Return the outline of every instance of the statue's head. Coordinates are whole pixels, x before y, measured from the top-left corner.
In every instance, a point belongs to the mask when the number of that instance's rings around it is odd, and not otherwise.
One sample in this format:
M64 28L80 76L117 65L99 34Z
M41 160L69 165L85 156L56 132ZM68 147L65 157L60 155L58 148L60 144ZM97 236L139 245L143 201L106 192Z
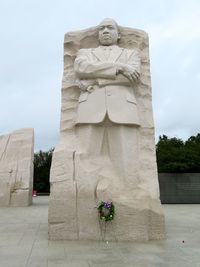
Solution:
M118 40L120 39L120 35L118 26L116 22L112 19L108 18L106 18L99 24L98 29L98 36L100 44L103 45L107 46L117 44Z

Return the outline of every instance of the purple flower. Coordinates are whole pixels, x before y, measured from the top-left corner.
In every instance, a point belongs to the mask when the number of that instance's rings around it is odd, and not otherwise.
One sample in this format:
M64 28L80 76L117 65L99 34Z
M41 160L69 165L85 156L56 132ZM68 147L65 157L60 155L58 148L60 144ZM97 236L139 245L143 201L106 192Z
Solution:
M106 209L110 209L112 205L112 202L104 202L104 208Z

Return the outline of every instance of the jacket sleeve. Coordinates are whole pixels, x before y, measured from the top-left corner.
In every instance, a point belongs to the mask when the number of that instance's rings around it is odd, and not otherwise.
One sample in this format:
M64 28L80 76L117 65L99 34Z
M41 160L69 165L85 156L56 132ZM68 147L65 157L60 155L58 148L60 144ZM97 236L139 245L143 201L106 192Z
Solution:
M122 63L121 64L125 66L126 67L127 67L133 71L131 72L135 72L135 71L139 73L140 75L141 69L140 71L141 67L141 59L139 51L135 50L128 50L126 51L127 55L126 54L127 58L126 62Z
M79 78L95 78L116 79L116 71L117 71L116 67L114 63L106 62L95 62L90 59L89 54L92 51L89 49L80 49L75 60L74 65L74 69L76 73Z
M130 65L133 70L133 71L137 71L140 75L141 69L141 57L139 51L135 50L129 50L130 53L128 61L128 65Z
M136 71L139 75L141 71L141 59L139 51L135 50L127 50L129 49L125 50L124 59L125 60L121 60L120 64L131 69L132 73ZM111 80L99 78L98 80L98 84L101 86L111 84L128 85L126 86L134 85L126 77L121 74L118 74L115 80ZM137 83L137 81L134 82Z

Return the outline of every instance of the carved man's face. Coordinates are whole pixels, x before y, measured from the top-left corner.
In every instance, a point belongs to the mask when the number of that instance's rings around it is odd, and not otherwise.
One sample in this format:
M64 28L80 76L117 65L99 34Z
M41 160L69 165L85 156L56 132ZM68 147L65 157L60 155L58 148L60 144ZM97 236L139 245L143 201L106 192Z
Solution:
M100 44L103 45L107 46L115 44L117 44L119 38L120 38L117 25L116 24L113 20L104 20L99 26L99 31L98 35Z

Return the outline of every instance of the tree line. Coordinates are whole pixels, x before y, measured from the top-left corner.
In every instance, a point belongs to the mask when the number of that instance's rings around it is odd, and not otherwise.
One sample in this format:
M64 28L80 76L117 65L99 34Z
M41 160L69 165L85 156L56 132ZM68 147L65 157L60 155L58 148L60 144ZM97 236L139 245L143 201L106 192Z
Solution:
M192 136L185 141L185 142L181 139L175 137L169 138L165 135L159 137L159 141L156 145L156 154L157 158L158 172L177 173L196 173L200 172L200 134L195 135L197 136Z
M50 170L52 159L53 150L55 149L51 149L47 151L41 151L34 153L34 177L33 186L34 190L35 190L40 193L49 193L50 191L50 185L49 181L50 175Z
M156 154L157 160L158 172L175 173L196 173L200 172L200 134L195 135L197 136L192 136L185 141L181 139L175 137L171 138L165 135L160 136L158 141L156 145ZM53 148L48 151L40 151L34 154L34 190L44 193L49 193L50 189L49 179L50 175L50 169L52 158Z

